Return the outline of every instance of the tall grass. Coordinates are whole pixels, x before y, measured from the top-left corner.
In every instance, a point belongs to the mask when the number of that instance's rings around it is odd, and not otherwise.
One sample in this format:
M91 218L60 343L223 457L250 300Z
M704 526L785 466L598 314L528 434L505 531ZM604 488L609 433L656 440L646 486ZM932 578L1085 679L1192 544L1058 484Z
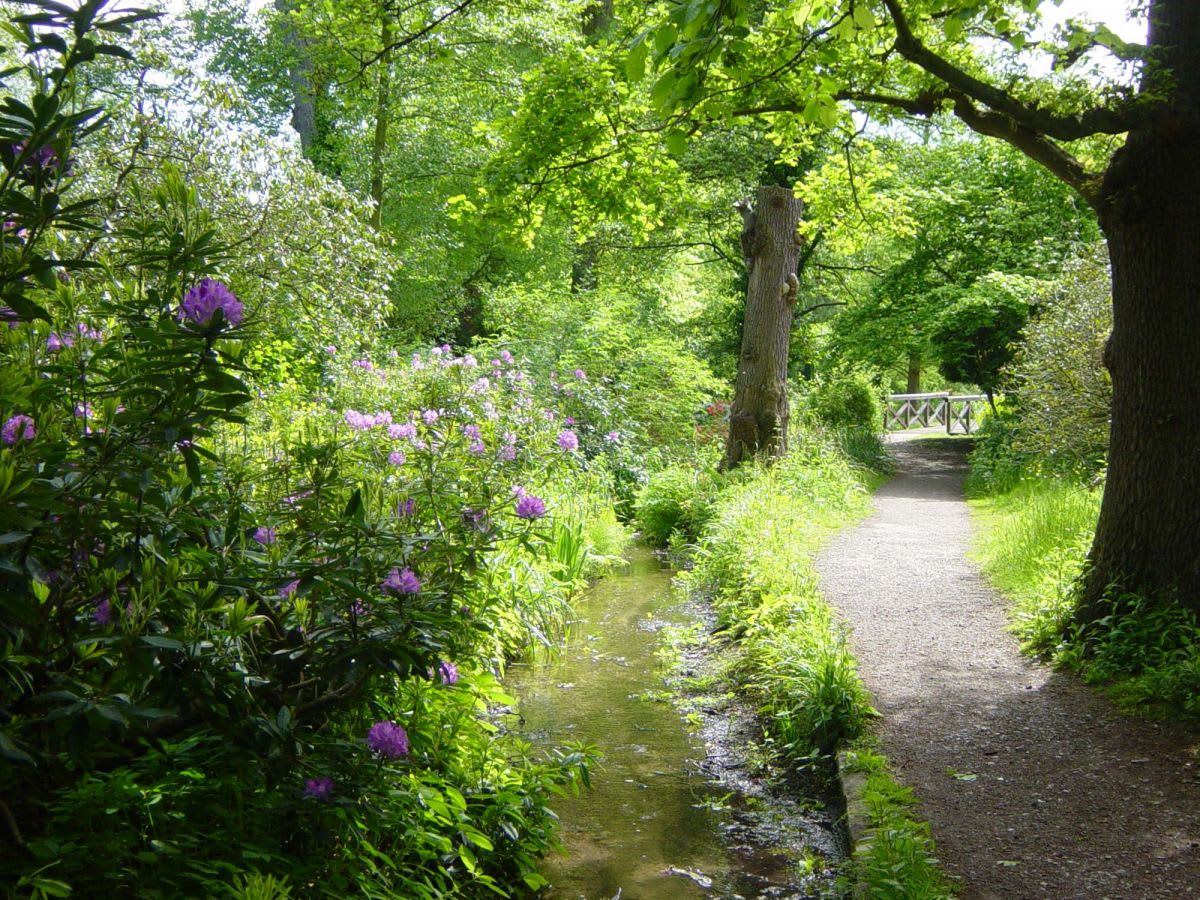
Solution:
M985 573L1012 601L1013 628L1024 649L1080 673L1087 682L1102 685L1123 706L1157 714L1200 718L1200 626L1195 613L1165 599L1159 600L1125 594L1114 594L1106 600L1106 614L1081 626L1074 621L1075 587L1083 569L1099 511L1100 491L1061 479L1025 480L1010 492L971 501L982 527L976 542Z
M1052 656L1068 632L1074 605L1073 586L1081 573L1092 538L1099 509L1100 491L1057 479L1035 479L1020 482L1012 491L971 501L982 527L976 540L977 555L987 575L1012 601L1013 629L1026 651L1043 656Z
M869 487L882 479L851 460L840 437L799 432L789 456L770 469L758 469L728 486L714 505L694 552L695 567L686 578L691 588L713 598L718 617L738 659L729 669L735 689L755 698L771 735L774 752L793 764L804 765L868 733L867 724L876 715L848 647L845 626L820 595L813 566L814 555L827 535L869 512ZM854 874L869 896L931 900L951 895L933 859L927 828L910 817L904 791L887 778L883 758L874 754L875 766L867 788L870 829L855 855ZM871 459L875 453L867 439L858 439L855 457Z

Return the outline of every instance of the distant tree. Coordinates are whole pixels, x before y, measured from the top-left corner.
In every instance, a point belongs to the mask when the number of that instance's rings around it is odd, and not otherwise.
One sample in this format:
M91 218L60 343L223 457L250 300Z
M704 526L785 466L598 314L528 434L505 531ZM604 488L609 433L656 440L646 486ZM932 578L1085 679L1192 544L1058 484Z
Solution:
M938 356L940 373L950 381L978 385L985 393L994 410L994 395L1002 380L1005 366L1012 360L1022 329L1028 320L1032 303L1042 285L1030 279L993 273L981 278L938 315L931 331L930 340Z

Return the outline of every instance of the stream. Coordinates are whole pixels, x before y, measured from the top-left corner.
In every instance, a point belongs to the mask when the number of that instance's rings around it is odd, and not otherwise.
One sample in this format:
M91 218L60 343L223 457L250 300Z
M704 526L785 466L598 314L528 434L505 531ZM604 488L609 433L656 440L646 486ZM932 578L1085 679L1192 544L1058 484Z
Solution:
M574 740L597 745L605 758L592 774L593 789L555 804L567 853L551 855L542 869L551 884L543 896L557 900L684 900L688 898L796 898L833 896L833 866L826 863L841 854L832 814L818 805L772 798L746 770L712 734L721 730L728 738L733 729L717 709L699 718L700 726L692 729L673 703L663 701L664 673L655 653L663 626L695 622L697 616L671 587L671 571L647 550L632 552L628 566L599 582L576 602L569 640L557 658L511 666L505 683L519 700L520 730L529 741L548 747Z

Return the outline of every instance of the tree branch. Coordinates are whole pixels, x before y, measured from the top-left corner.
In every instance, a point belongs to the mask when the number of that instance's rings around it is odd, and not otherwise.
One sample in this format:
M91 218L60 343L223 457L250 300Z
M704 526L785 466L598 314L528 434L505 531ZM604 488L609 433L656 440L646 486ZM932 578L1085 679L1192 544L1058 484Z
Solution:
M896 30L895 47L902 56L930 74L942 80L954 90L998 113L1008 116L1022 127L1057 140L1072 141L1096 134L1120 134L1128 131L1137 123L1130 107L1118 110L1106 106L1094 107L1074 115L1064 116L1021 102L1010 94L973 76L926 47L914 34L898 0L883 0Z

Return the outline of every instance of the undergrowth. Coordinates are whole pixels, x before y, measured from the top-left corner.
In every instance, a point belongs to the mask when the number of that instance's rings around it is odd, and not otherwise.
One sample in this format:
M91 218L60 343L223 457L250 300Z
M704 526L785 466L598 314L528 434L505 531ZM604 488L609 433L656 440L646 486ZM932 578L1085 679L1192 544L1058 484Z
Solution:
M1075 586L1083 570L1099 510L1100 490L1059 479L1023 480L1011 491L971 501L983 527L977 538L977 554L988 576L1012 601L1013 629L1025 650L1078 673L1086 682L1102 686L1122 707L1146 713L1200 719L1200 625L1194 612L1174 604L1126 594L1110 596L1106 614L1083 626L1074 622Z
M720 633L731 639L732 664L727 670L734 689L748 694L757 703L766 725L771 753L792 767L807 766L864 737L875 713L847 645L845 626L819 594L812 560L827 535L869 512L869 489L882 480L879 473L852 463L835 438L800 433L789 456L771 468L758 469L727 488L716 503L694 551L694 569L685 577L690 590L713 598ZM888 781L880 756L868 785L872 822L868 838L856 852L855 874L871 897L939 898L949 896L932 854L933 848L924 827L904 814L903 790Z
M896 783L888 773L886 757L867 747L865 740L842 757L844 771L860 773L866 778L860 799L870 827L855 847L854 872L857 882L869 886L868 896L876 900L941 900L954 897L954 889L934 855L935 849L927 824L911 816L915 800L911 790Z

